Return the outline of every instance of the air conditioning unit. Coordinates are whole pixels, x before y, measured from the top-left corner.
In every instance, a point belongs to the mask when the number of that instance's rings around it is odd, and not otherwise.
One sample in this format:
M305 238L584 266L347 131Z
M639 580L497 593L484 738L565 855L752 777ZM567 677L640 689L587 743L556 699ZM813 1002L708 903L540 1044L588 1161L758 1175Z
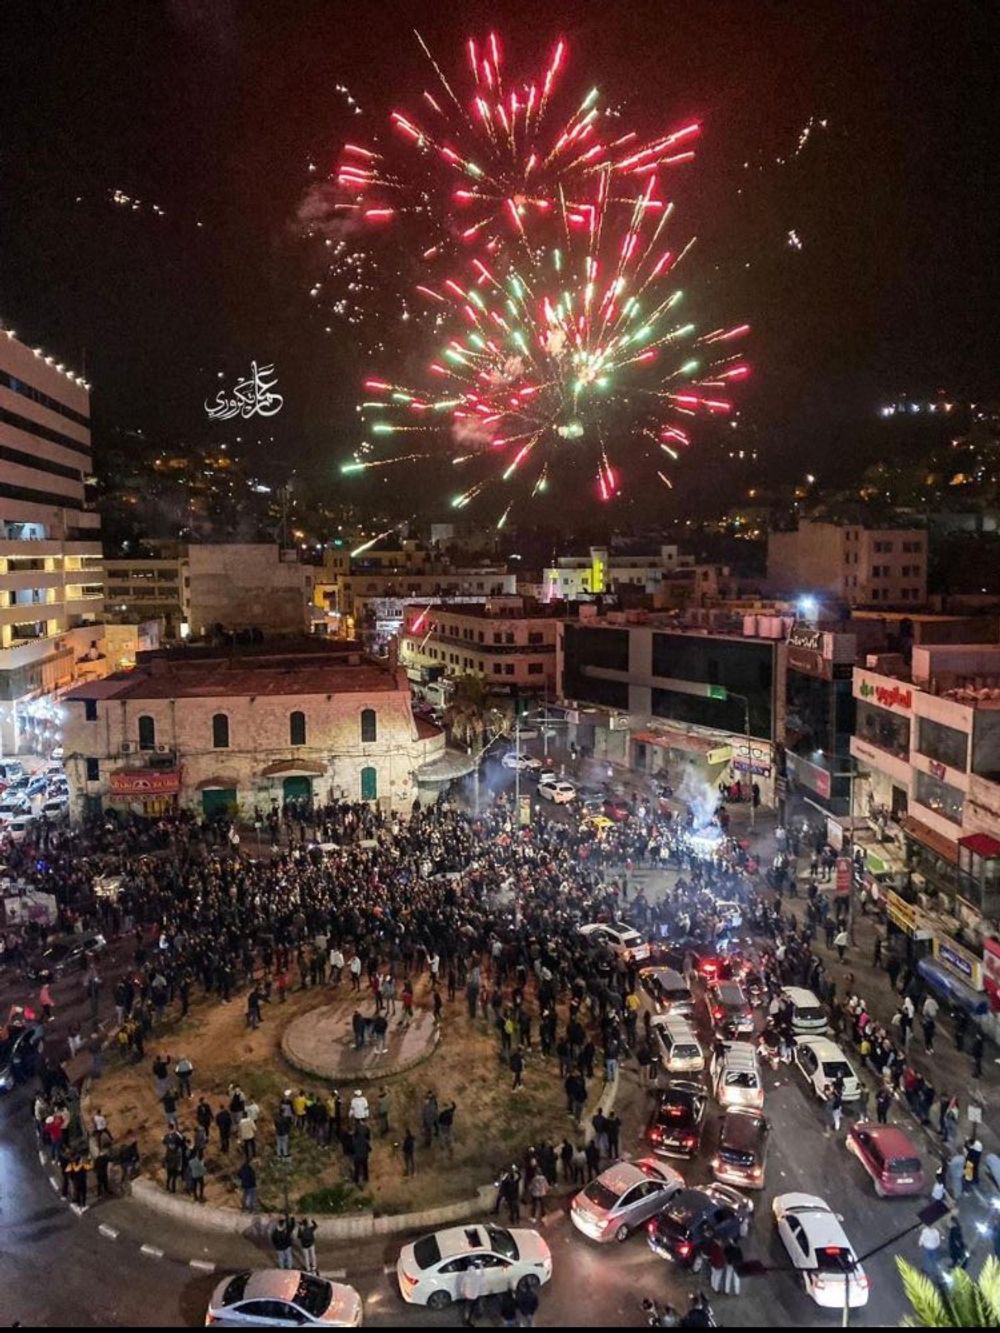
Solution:
M162 754L168 753L169 749L168 745L162 744L157 744L156 749L157 753Z
M121 748L121 754L128 754L132 751L133 747L132 743L126 741L122 743Z

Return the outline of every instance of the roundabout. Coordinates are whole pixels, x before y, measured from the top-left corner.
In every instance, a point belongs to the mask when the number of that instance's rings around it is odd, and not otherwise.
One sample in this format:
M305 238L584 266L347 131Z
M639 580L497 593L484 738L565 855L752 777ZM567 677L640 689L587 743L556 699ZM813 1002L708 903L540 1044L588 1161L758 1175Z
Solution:
M390 1079L406 1072L430 1057L438 1044L440 1030L429 1011L418 1011L407 1028L402 1027L398 1017L391 1017L386 1034L386 1051L381 1053L372 1036L360 1047L355 1045L352 1014L344 1002L331 1004L306 1012L286 1026L281 1041L281 1051L288 1064L302 1073L328 1080L336 1086Z

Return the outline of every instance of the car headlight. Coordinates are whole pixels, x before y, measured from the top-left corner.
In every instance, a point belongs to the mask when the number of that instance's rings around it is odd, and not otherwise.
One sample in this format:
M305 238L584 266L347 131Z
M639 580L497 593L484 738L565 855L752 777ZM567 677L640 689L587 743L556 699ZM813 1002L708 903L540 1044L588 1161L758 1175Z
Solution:
M0 1091L6 1092L12 1090L14 1086L14 1080L12 1072L6 1069L0 1076Z

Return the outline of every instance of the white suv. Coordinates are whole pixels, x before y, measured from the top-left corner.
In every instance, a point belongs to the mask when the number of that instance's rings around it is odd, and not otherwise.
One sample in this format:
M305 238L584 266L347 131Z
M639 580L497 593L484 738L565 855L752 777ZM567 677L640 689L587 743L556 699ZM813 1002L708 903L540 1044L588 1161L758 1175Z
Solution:
M568 803L576 797L576 787L569 781L553 778L540 781L538 787L539 796L557 803Z

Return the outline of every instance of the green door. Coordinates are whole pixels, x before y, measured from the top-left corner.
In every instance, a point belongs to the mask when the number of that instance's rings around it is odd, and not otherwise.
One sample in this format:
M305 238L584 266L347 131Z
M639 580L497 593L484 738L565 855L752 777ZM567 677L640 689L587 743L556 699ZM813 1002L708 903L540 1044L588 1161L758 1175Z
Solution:
M377 771L375 767L367 766L361 770L361 799L367 801L377 799Z
M310 778L305 776L290 776L283 779L283 798L285 802L300 802L310 806L312 802L312 783Z
M203 814L207 818L230 814L231 807L235 806L237 799L237 793L235 788L213 788L202 791Z

